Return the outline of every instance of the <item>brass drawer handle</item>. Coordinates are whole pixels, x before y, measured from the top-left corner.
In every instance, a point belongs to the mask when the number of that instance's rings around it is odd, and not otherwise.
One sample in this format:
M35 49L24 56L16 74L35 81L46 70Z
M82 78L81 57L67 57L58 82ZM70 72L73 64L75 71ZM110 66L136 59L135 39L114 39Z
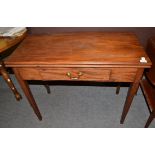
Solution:
M67 76L72 80L77 80L84 74L81 72L80 71L77 75L77 77L72 77L72 73L71 72L67 72Z

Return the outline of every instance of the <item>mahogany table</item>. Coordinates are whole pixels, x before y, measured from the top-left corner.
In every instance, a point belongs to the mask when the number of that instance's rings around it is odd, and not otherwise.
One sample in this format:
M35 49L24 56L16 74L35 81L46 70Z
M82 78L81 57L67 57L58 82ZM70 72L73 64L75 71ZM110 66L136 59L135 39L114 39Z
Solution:
M33 97L30 89L28 85L27 80L41 80L46 81L50 80L81 81L87 81L110 82L129 82L131 83L124 106L124 107L121 119L121 123L123 123L131 105L134 96L138 89L140 81L142 77L144 69L151 67L151 62L143 48L140 44L135 34L131 33L111 32L77 32L75 33L69 33L50 35L38 35L28 36L20 45L15 51L5 62L6 66L12 67L17 79L27 98L34 111L40 120L42 120L42 117L37 105Z

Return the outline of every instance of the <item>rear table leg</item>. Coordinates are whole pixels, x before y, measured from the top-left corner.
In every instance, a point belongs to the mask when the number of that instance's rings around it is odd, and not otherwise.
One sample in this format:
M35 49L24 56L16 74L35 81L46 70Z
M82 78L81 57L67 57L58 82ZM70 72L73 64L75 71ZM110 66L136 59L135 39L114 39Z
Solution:
M118 95L120 91L120 83L118 83L116 90L116 94Z
M48 94L52 93L51 92L49 85L47 83L45 84L44 85L46 89Z

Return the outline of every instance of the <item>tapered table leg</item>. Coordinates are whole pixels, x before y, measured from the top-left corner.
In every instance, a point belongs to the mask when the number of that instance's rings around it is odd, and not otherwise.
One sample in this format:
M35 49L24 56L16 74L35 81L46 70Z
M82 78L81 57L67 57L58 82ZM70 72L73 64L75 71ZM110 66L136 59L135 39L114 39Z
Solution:
M27 81L23 80L18 71L18 69L13 69L16 77L23 91L29 102L29 103L33 109L39 120L42 120L42 117L38 107L36 103L29 87Z
M144 69L138 69L134 82L131 84L129 89L128 92L125 103L122 114L121 118L120 123L123 124L126 116L129 110L134 97L139 87L139 84L143 74Z
M15 87L9 75L6 70L3 62L1 60L0 62L0 71L4 80L5 80L8 85L14 94L17 101L18 101L23 98L21 96Z

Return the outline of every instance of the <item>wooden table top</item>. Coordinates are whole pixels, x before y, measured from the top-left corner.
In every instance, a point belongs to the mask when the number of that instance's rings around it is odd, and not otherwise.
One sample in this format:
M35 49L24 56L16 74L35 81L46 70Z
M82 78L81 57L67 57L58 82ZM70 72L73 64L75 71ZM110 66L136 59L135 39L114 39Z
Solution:
M82 66L97 65L133 66L142 67L146 68L151 66L151 62L138 40L136 35L132 33L120 32L77 32L75 33L69 33L50 35L31 35L27 36L23 42L19 46L15 51L5 62L6 65L11 67L32 66L74 66L78 65ZM141 57L145 57L148 63L141 63L140 61Z

